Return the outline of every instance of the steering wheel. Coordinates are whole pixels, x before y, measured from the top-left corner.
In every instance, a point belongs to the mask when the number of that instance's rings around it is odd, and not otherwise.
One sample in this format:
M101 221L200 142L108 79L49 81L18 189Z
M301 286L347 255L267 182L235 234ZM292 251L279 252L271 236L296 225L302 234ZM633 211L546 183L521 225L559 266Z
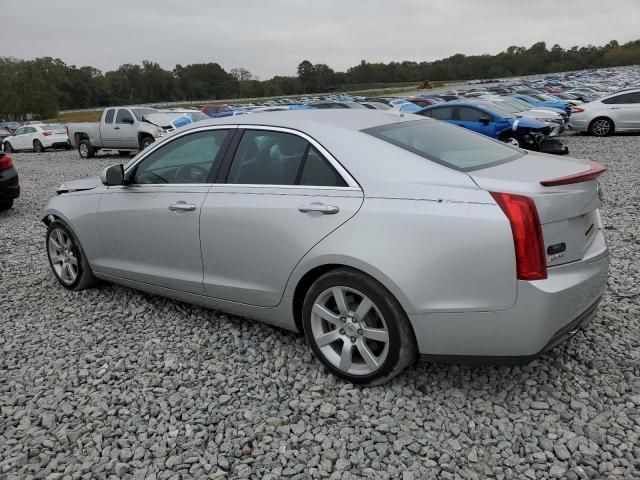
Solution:
M175 179L177 183L206 183L208 172L206 169L198 165L187 164L182 166L176 171L175 175Z

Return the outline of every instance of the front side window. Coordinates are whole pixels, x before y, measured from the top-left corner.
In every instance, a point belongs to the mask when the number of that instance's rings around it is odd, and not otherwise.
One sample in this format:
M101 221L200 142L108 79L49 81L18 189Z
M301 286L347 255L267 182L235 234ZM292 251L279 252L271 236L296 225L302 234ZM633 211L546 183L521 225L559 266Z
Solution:
M489 118L488 114L483 112L480 110L468 107L457 107L458 120L463 121L476 122L480 122L480 118Z
M441 107L443 108L439 108L433 109L431 111L431 117L435 119L442 120L451 120L453 117L453 109L450 107Z
M227 130L216 130L210 131L198 132L180 137L160 147L149 155L137 166L133 183L138 184L173 184L208 183L208 178L213 166L219 163L220 151L227 134Z
M129 119L132 121L134 120L128 110L124 109L119 109L117 113L116 120L116 124L121 124L125 123L124 119Z
M24 135L23 134L25 133L26 127L21 127L14 132L14 136Z
M306 140L296 135L282 132L258 130L246 130L236 150L226 183L235 184L292 185L338 187L347 187L346 183L324 156Z
M114 123L113 122L114 115L115 111L115 109L108 109L105 116L105 123L110 124Z
M460 171L470 171L488 167L517 159L525 155L524 151L490 139L484 136L457 128L445 122L436 122L429 120L418 120L391 124L366 129L362 131L401 148L438 163Z

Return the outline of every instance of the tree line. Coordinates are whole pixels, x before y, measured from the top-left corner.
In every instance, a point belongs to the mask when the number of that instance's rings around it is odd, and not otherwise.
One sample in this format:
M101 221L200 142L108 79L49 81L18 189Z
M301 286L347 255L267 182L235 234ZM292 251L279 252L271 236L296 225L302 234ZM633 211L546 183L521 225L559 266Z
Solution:
M54 116L59 110L88 108L121 104L132 104L177 101L191 101L304 94L339 90L350 90L349 86L386 83L484 79L605 67L640 64L640 39L622 45L614 40L603 46L572 47L566 50L558 45L548 48L545 42L538 42L527 48L514 45L495 55L468 55L458 54L432 62L409 62L371 63L364 60L343 72L337 72L325 64L314 64L306 59L297 66L297 76L276 76L267 80L260 80L244 68L235 68L227 71L216 63L178 65L172 70L163 69L158 63L144 60L141 65L125 64L115 70L103 72L95 67L68 65L58 58L45 57L28 60L0 57L0 118L24 119L28 113L43 118Z

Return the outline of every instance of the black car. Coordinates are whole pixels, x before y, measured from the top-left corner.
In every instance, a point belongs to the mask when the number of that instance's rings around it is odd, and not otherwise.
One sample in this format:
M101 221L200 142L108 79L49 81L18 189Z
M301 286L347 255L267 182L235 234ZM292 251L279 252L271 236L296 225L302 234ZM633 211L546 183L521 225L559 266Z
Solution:
M14 166L11 158L5 152L0 152L0 210L6 210L12 207L14 199L19 197L20 191L19 179L18 174Z

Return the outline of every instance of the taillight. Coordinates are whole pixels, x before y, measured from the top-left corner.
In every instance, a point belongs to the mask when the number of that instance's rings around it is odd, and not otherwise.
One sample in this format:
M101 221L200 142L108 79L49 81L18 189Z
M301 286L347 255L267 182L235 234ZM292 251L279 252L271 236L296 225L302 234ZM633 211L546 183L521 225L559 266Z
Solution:
M577 107L573 107L572 109L571 107L571 113L581 113L585 111L585 109Z
M49 136L53 135L54 132L52 131L44 131L41 133L45 136Z
M1 157L0 158L0 170L3 170L8 169L13 167L12 159L6 154L1 154L0 152Z
M543 235L539 218L534 201L528 197L515 194L496 192L489 192L505 214L510 222L514 243L516 260L517 278L521 280L542 280L547 278L547 269Z

